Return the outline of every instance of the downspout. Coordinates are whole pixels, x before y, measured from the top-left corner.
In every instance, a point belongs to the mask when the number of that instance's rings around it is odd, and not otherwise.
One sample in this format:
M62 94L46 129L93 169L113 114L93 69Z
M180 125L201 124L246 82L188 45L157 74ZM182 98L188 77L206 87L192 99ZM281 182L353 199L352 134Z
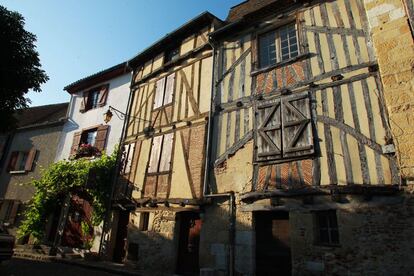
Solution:
M234 270L235 264L235 211L236 213L235 195L233 191L225 193L213 194L208 194L208 185L211 165L210 163L211 147L213 131L213 111L216 88L215 82L216 62L217 55L216 54L215 41L209 36L209 43L212 48L213 52L212 86L210 108L209 112L208 121L207 144L205 163L206 168L204 172L203 195L204 198L212 198L229 197L229 236L228 259L228 276L234 276L235 274Z
M112 178L111 182L112 182L110 195L108 200L108 204L105 216L99 248L99 255L103 254L102 250L104 239L104 237L107 233L107 229L111 213L112 202L113 196L114 198L115 187L117 183L119 167L120 162L122 154L121 148L126 136L125 129L129 117L128 114L130 114L130 110L132 107L131 98L132 100L132 92L130 88L129 95L127 105L127 115L124 120L118 147L119 147L117 155L115 169ZM133 80L133 69L129 65L128 60L125 65L125 70L130 69L131 73L131 84ZM103 252L106 254L108 252Z

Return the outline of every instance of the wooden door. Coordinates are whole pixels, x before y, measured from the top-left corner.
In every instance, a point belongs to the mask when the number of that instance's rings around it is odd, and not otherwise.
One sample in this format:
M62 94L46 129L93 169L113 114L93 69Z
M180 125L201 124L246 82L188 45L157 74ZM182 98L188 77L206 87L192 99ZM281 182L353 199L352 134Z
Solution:
M179 237L177 267L177 273L181 275L199 275L199 247L200 235L201 227L202 223L198 213L186 212L181 213L177 214L179 223Z
M92 211L92 207L90 203L85 195L73 195L70 202L70 206L66 224L63 232L62 241L62 245L74 248L83 248L85 245L85 241L92 238L93 232L93 227L91 221ZM89 225L89 233L83 233L81 225L83 221Z
M260 276L263 275L291 275L291 262L290 239L289 214L288 212L255 212L255 219L256 243L256 275Z

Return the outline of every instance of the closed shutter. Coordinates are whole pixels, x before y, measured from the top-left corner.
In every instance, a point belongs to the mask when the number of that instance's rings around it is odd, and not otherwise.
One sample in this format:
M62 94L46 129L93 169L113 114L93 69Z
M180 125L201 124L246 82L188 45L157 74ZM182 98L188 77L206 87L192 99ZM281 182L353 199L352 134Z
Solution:
M88 92L83 92L83 96L82 97L80 109L79 111L83 113L84 112L86 111L86 107L88 99Z
M280 99L276 99L265 103L258 106L258 120L257 143L258 161L264 161L269 160L278 159L282 158L282 125L280 113L281 113L281 103Z
M71 151L70 155L72 155L76 154L77 149L78 150L81 138L81 132L75 132L73 137L72 148L71 146Z
M162 106L163 104L164 93L165 85L165 78L162 78L156 82L156 90L154 102L154 109Z
M166 172L170 170L172 148L174 133L170 133L164 135L162 150L161 158L160 163L159 172Z
M124 174L129 174L131 171L132 161L134 153L135 147L135 143L133 143L125 146L125 163Z
M158 172L158 167L161 150L162 140L163 142L163 136L157 136L153 138L150 160L148 170L149 173L154 173Z
M294 158L314 153L310 105L308 93L306 92L272 100L258 104L257 155L257 160L262 161L286 159Z
M165 91L164 100L163 104L165 105L171 103L173 99L174 88L175 80L175 73L171 74L166 78L166 86Z
M107 100L109 89L109 84L105 85L103 85L100 90L99 95L98 105L101 107L105 105Z
M98 150L102 151L105 149L107 136L109 125L102 125L98 127L96 136L95 141L95 145L94 145Z
M8 216L8 221L12 226L15 222L16 218L20 204L20 202L18 201L14 201L8 204L12 204L11 210Z
M29 151L25 166L25 171L32 171L34 162L36 156L37 150L33 148Z
M306 155L314 153L311 116L309 97L307 93L301 93L301 94L283 98L282 103L283 144L283 157L288 158Z
M17 151L15 151L11 153L9 162L7 170L9 172L15 170L17 161L18 160L19 152Z

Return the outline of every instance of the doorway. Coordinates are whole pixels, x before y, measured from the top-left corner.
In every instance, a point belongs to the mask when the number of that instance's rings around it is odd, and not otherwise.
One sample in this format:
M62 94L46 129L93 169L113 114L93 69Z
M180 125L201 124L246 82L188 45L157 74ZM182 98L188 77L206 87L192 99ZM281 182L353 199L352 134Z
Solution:
M289 214L288 212L273 212L268 211L264 212L255 212L254 217L255 221L256 243L256 275L260 276L269 275L291 275L291 260L290 237Z
M114 252L113 257L113 261L118 263L122 263L125 257L126 253L126 242L128 230L129 216L129 212L127 211L121 210L119 211L118 212L118 222L116 235L115 242Z
M199 275L199 250L200 234L201 230L202 222L198 213L190 212L182 212L177 214L179 230L178 246L177 265L177 274L184 275Z

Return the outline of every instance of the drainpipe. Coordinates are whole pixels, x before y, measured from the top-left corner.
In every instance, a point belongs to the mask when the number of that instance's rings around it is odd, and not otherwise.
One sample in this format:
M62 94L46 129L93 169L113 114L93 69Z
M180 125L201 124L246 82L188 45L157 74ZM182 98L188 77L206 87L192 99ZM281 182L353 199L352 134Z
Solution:
M213 129L213 113L212 111L214 106L215 92L215 82L216 58L217 58L216 54L215 43L211 37L209 39L209 43L212 48L213 52L212 86L210 108L209 112L208 121L207 144L205 163L206 168L204 172L203 195L204 198L212 198L229 197L229 236L228 259L228 276L234 276L235 258L235 213L236 209L235 198L235 193L232 191L226 193L212 194L208 194L208 188L209 174L211 166L210 162L211 148Z
M119 150L117 155L115 168L113 177L111 181L112 183L111 190L109 198L106 212L103 225L99 248L99 255L103 254L102 250L104 239L104 237L107 233L107 229L111 213L112 202L118 177L119 166L122 154L121 148L124 141L126 135L125 130L126 125L128 122L128 118L129 118L128 114L130 114L130 110L132 107L132 96L131 89L129 95L127 105L127 115L124 120L120 138L119 141ZM131 71L131 82L132 84L133 71L129 64L128 60L125 65L125 70L130 69ZM103 252L106 254L108 252Z

